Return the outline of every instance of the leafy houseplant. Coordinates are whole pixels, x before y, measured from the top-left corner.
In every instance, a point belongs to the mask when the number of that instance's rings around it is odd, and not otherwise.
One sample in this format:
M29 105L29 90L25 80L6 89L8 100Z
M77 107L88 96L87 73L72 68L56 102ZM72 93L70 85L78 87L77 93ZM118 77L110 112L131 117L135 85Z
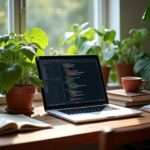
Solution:
M70 55L77 55L86 54L88 50L93 48L97 47L95 37L96 37L95 34L94 28L91 27L90 28L88 23L84 23L80 25L78 24L73 24L71 30L71 31L65 33L64 37L63 44L64 45L66 50L65 53L65 54Z
M150 89L150 55L143 52L144 53L141 53L138 57L136 62L134 66L134 70L137 75L143 78L146 82L145 87L146 89Z
M114 39L115 35L115 31L111 30L101 32L97 30L92 27L90 27L88 23L83 23L85 24L77 25L79 24L74 24L71 31L65 33L64 43L66 50L66 54L69 55L80 55L84 54L89 55L97 55L102 65L103 76L105 81L105 83L107 83L108 77L108 70L106 75L105 73L105 70L109 68L105 65L112 61L111 60L112 56L106 54L109 50L114 48L112 42ZM100 42L98 41L97 36L98 34L101 38Z
M32 111L32 105L31 100L35 90L35 86L40 86L41 82L38 77L37 74L35 63L35 57L38 55L42 55L43 53L43 49L45 49L48 44L48 40L47 36L44 31L39 28L34 28L29 31L28 31L21 35L16 35L15 33L11 33L8 35L0 36L0 87L0 91L6 94L6 97L8 110L21 113L30 114Z
M120 78L124 76L133 76L134 74L133 67L136 61L139 54L143 52L140 51L143 49L143 44L144 40L148 37L148 30L147 30L143 28L141 29L131 29L129 32L129 36L126 38L120 41L118 41L115 43L119 46L118 47L116 54L117 69L119 80L121 80Z
M112 74L111 75L110 78L114 80L113 69L114 62L116 50L117 46L115 44L115 40L116 34L115 30L110 29L106 28L102 29L104 30L95 30L99 37L99 43L101 47L101 51L99 53L99 57L103 65L103 71L106 75L106 79L105 80L107 81L109 76L110 72ZM111 72L110 71L110 67L111 68Z
M150 64L149 66L150 62L150 55L143 52L144 53L142 53L139 55L134 67L134 71L145 80L146 80L146 84L147 83L145 87L146 89L150 89ZM145 21L150 21L150 2L149 4L145 10L143 15L142 16L142 20Z

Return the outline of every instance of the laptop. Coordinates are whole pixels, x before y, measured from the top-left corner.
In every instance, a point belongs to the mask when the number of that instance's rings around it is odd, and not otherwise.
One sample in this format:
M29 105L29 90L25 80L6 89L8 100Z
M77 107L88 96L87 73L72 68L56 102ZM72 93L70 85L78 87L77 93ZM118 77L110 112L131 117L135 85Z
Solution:
M46 112L57 117L70 121L74 123L81 123L101 120L105 120L117 118L136 116L141 114L141 111L122 107L110 104L108 104L108 99L106 94L106 90L104 84L101 67L99 61L98 57L94 55L91 56L87 55L82 56L41 56L36 58L38 68L39 76L43 82L42 94L43 98L44 106Z

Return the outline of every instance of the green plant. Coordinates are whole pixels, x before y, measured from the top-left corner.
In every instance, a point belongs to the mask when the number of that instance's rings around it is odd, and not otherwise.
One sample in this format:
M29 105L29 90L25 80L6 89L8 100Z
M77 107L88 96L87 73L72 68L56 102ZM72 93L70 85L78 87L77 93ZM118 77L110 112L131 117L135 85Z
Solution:
M89 49L93 49L97 47L98 47L96 43L96 35L94 30L95 29L91 27L90 28L88 23L84 23L80 25L78 24L73 24L71 28L71 31L65 33L64 37L63 44L64 45L66 50L65 53L68 55L86 54L87 54L89 50Z
M66 53L64 54L71 55L83 54L92 55L96 55L99 57L101 64L107 64L111 65L112 63L112 59L114 55L115 51L115 45L113 44L115 37L116 34L114 30L106 29L105 29L101 31L94 29L96 28L90 27L88 23L84 23L80 25L76 24L73 25L70 32L66 32L65 35L65 37L63 43L64 44L66 49ZM99 36L99 40L98 38Z
M134 66L134 70L136 74L140 76L145 80L146 80L146 84L147 82L146 87L146 88L150 89L150 55L147 54L143 52L144 53L139 54L137 58L137 60Z
M139 55L138 59L134 67L135 72L145 80L146 80L147 83L146 86L147 89L150 89L150 64L149 66L150 62L150 56L149 54L145 54L144 52L140 55ZM146 8L142 17L142 20L145 21L150 21L150 2L147 8Z
M0 36L0 87L0 91L3 92L8 92L13 86L18 85L23 85L27 84L40 85L41 83L37 75L37 72L35 62L35 57L39 55L43 55L44 53L43 49L45 49L48 44L48 40L47 36L43 30L39 28L33 28L29 31L28 31L21 35L16 35L15 33L11 33L7 35Z
M150 71L150 64L149 66L150 62L150 56L147 56L149 55L142 53L144 54L139 55L139 56L136 63L134 67L135 72L140 75L144 77L145 77L145 78L150 80L150 76L148 72Z
M145 21L149 21L150 19L150 1L149 4L147 8L146 8L142 17L142 20Z
M136 60L137 57L143 48L143 44L147 37L148 37L149 33L147 29L143 28L139 29L130 29L129 34L130 35L126 38L120 41L116 41L116 45L118 45L118 48L116 54L116 60L119 64L120 63L135 64Z
M115 30L110 29L106 28L102 29L104 30L99 30L95 29L95 31L97 34L99 38L99 44L101 48L101 51L97 52L99 53L99 57L102 63L103 64L107 65L112 66L114 59L116 51L116 47L117 48L115 44L115 40L116 34Z

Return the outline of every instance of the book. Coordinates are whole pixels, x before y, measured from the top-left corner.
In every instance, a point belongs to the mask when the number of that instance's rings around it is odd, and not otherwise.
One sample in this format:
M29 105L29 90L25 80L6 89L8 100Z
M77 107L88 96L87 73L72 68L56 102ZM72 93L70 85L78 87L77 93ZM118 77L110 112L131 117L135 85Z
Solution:
M114 90L107 90L107 93L108 99L121 101L131 102L135 102L139 101L139 104L141 101L145 102L150 103L150 92L145 90L141 91L137 93L125 92L125 90L123 89L116 89Z
M150 113L150 103L149 105L145 105L140 108L142 110Z
M37 130L51 128L53 127L49 124L45 122L32 118L28 117L24 115L17 114L17 115L4 114L0 114L0 135L11 134L9 133L24 132Z
M109 99L109 103L117 105L126 107L137 106L148 104L150 104L150 102L148 101L125 101L119 100L121 101L113 99Z

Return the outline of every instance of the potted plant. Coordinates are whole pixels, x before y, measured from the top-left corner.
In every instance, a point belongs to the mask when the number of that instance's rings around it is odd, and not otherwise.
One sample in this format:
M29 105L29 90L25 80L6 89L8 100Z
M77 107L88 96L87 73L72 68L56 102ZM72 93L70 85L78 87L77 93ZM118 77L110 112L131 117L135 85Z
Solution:
M107 51L114 48L112 42L114 39L115 35L115 31L111 30L104 30L104 32L101 32L97 30L92 27L90 27L88 23L83 23L85 24L77 25L79 24L74 24L71 31L65 33L65 37L63 43L65 46L67 56L68 55L80 55L84 54L89 55L97 55L99 58L100 62L102 65L102 71L104 79L105 84L107 84L107 82L109 74L109 68L108 66L111 59L113 57L105 53L109 52ZM97 38L97 36L98 34L101 38L100 43L99 40ZM106 65L107 63L108 65Z
M141 54L141 49L143 49L143 44L144 40L148 37L148 33L149 34L147 29L141 28L143 29L131 29L129 32L129 36L126 38L120 41L116 41L116 45L118 46L116 53L116 65L118 77L119 81L121 81L121 77L128 76L134 76L135 74L133 68L134 65L139 54L140 52Z
M150 55L147 53L142 52L140 55L139 55L134 67L134 71L145 80L147 84L146 84L145 88L150 90L150 64L149 66L150 62ZM143 15L142 16L142 20L146 22L146 21L149 22L150 20L150 3L149 3L145 10Z
M32 98L35 91L35 86L39 86L41 83L40 79L38 78L35 63L35 56L43 54L43 49L45 49L48 43L48 39L45 33L42 29L38 28L34 28L29 31L28 31L21 35L16 35L15 33L11 33L8 35L0 36L0 86L0 90L1 92L6 94L7 108L8 111L16 113L23 113L28 115L32 113Z
M101 49L98 53L98 54L103 66L102 70L104 75L104 78L106 82L107 83L109 76L110 72L110 68L112 72L112 70L114 62L114 60L116 49L116 45L114 44L115 40L116 33L115 30L110 29L106 28L102 29L104 30L97 30L95 29L96 32L99 37L99 44L101 48ZM112 80L112 76L111 74L111 78Z

